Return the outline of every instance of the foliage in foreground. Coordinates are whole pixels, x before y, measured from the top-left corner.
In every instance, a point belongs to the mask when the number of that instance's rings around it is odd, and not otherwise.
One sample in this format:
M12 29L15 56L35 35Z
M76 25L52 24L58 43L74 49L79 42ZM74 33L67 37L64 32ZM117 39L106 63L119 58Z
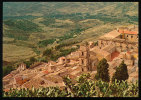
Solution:
M138 97L139 88L138 86L138 82L134 83L127 83L127 81L122 81L121 83L116 80L115 81L114 83L104 82L101 80L96 81L89 79L90 75L88 74L83 74L77 79L77 83L76 81L75 85L69 77L65 77L64 80L66 87L63 89L62 89L58 87L49 87L45 88L41 87L37 89L33 88L29 90L30 89L22 89L18 90L16 89L12 89L8 92L3 92L3 96L6 97Z

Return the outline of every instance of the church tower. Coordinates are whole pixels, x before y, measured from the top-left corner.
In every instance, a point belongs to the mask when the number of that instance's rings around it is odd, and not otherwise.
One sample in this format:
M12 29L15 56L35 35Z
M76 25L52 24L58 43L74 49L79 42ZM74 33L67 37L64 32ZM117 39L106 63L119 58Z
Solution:
M82 66L82 71L88 71L90 68L90 63L89 65L90 60L89 62L89 55L90 57L89 53L89 49L88 45L83 45L85 46L80 46L79 55L79 65Z

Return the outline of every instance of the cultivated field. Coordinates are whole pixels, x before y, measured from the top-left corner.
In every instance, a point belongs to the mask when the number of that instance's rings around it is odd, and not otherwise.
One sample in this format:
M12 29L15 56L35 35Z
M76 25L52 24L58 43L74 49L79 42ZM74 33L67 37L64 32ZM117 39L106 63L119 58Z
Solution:
M3 60L10 62L19 61L23 59L29 58L36 55L32 50L31 48L20 46L18 46L10 44L3 44Z

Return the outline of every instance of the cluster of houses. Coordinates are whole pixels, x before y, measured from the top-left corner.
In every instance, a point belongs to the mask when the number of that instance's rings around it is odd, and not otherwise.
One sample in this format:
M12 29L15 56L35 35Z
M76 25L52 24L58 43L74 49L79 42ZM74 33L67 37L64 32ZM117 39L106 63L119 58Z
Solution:
M36 88L41 87L39 86L45 87L54 86L65 87L65 85L63 81L63 77L68 76L73 79L75 79L83 73L87 73L88 72L90 73L92 77L96 74L97 70L96 68L99 61L103 58L104 58L108 61L110 77L112 77L113 73L114 73L117 66L119 66L123 59L127 66L129 75L129 77L128 81L130 82L134 82L139 79L138 78L138 28L134 26L132 27L122 27L112 31L100 37L98 41L98 45L94 45L93 41L80 46L79 50L76 51L64 57L60 57L56 62L52 61L51 61L47 63L41 63L34 67L29 69L30 68L27 69L25 64L22 63L17 70L12 71L12 72L4 77L3 78L3 87L4 89L15 88L30 88L33 86Z

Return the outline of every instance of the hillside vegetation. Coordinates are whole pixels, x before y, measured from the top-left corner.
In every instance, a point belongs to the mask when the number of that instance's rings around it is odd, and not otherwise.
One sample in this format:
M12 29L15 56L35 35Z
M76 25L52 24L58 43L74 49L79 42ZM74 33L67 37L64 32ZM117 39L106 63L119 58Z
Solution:
M83 3L77 2L76 3L72 2L71 3L67 2L27 2L29 3L23 2L5 2L3 5L3 44L4 48L3 49L4 53L3 54L3 60L9 62L15 62L22 61L28 59L32 56L36 58L43 58L48 60L52 59L51 57L55 60L59 57L71 53L62 53L66 50L72 49L69 47L79 45L84 41L97 41L98 37L120 26L126 26L134 24L138 24L138 3L136 2L87 2ZM54 56L45 55L48 57L43 57L43 52L47 49L52 49ZM60 46L65 43L67 45ZM7 47L10 46L11 50ZM60 49L56 49L57 46ZM60 48L62 50L61 54Z

